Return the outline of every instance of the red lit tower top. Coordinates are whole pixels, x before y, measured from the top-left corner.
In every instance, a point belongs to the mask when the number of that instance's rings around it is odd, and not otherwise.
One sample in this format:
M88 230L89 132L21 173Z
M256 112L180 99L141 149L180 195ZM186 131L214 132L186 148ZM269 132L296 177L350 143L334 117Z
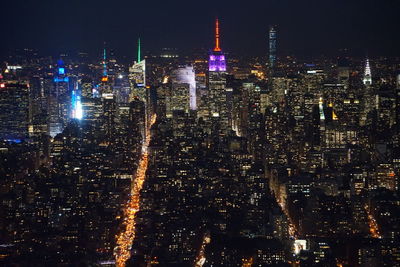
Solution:
M220 20L216 19L215 28L215 46L214 50L215 52L219 52L221 51L220 44L219 26L219 21Z
M214 72L225 72L226 70L226 63L225 56L222 51L220 47L220 36L219 21L220 20L216 19L215 28L215 47L211 52L209 58L209 71Z

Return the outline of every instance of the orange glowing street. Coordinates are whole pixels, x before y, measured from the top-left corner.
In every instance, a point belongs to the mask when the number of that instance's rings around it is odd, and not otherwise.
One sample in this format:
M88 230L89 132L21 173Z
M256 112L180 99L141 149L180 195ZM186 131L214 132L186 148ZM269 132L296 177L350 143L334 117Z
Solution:
M295 225L291 219L291 216L290 218L289 213L285 205L282 201L277 200L278 205L279 205L284 213L287 217L289 221L288 228L289 236L293 238L297 238L297 234L298 232L295 226Z
M366 213L367 211L368 220L370 231L371 236L374 238L382 238L379 232L378 225L372 213L371 213L368 205L366 205L365 207Z
M211 242L210 233L208 232L206 232L203 237L202 243L200 249L196 258L194 266L197 267L202 267L204 264L206 260L205 253L205 249L208 243L209 244Z
M125 266L126 262L130 257L130 250L133 242L136 235L136 226L135 224L136 214L140 209L140 192L143 186L146 177L146 173L148 165L148 148L150 141L151 137L150 132L151 125L153 125L156 120L156 116L153 114L150 125L148 129L146 129L145 140L142 146L142 153L136 173L132 181L131 190L131 194L130 199L124 211L124 217L123 224L124 228L122 232L117 236L117 245L114 251L116 266Z

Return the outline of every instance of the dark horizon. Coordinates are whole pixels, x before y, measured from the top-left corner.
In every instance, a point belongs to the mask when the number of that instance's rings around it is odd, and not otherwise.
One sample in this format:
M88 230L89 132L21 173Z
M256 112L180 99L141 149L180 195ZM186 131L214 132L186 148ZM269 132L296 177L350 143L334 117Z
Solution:
M278 25L278 55L316 56L320 54L337 55L339 50L345 48L349 49L351 55L379 55L398 56L397 48L400 44L400 37L395 34L399 20L395 12L400 8L400 2L389 1L381 2L375 0L365 1L356 0L351 2L340 0L322 2L313 0L308 2L290 1L254 1L244 4L237 1L220 1L216 3L205 1L200 5L191 2L177 1L166 3L117 1L110 4L106 0L94 1L75 1L55 2L47 0L39 1L26 0L3 3L3 15L0 19L4 37L0 45L0 56L6 56L13 48L33 48L47 55L56 55L65 51L76 52L80 51L89 52L94 56L102 47L104 41L122 57L133 58L136 52L136 42L140 35L144 50L153 51L165 47L175 47L185 52L201 48L213 48L213 23L217 16L221 22L221 45L224 51L247 56L261 56L267 54L267 32L270 24Z

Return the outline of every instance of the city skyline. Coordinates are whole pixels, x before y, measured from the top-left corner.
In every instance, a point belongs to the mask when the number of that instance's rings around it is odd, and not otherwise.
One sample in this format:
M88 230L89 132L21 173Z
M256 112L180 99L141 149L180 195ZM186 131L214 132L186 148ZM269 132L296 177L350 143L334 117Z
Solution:
M194 3L181 1L158 3L151 14L140 10L151 5L147 2L125 5L71 1L55 3L45 0L31 8L30 19L47 10L50 14L26 27L19 33L37 37L36 25L42 24L42 33L55 27L58 31L31 41L38 44L47 40L47 57L30 49L19 50L16 44L2 42L0 64L0 266L85 266L126 267L132 266L249 267L318 267L322 266L359 267L400 266L400 58L360 52L366 47L375 47L369 38L380 38L379 50L390 55L390 30L378 33L363 17L372 15L373 0L346 4L341 0L319 3L313 0L292 5L298 10L286 10L283 1L252 2L245 5L228 1ZM54 51L75 45L78 39L91 53L51 55ZM385 10L386 19L375 17L372 21L381 26L390 24L394 10ZM16 30L31 2L27 0L19 6L21 20L14 21ZM337 44L352 44L360 57L345 49L337 50ZM292 28L285 19L295 19L312 14ZM11 31L3 33L18 43L25 43ZM119 24L127 18L121 14L129 14L132 24ZM135 32L136 27L146 27L155 31ZM359 33L336 32L345 27ZM323 50L337 51L330 55L321 54ZM128 52L123 52L127 43L132 43ZM137 11L133 16L129 7L135 6ZM335 13L334 17L325 15L328 10ZM298 53L288 57L290 49ZM364 27L357 25L357 15ZM274 15L263 21L263 15ZM87 35L72 35L81 31ZM396 6L386 3L385 8Z
M212 32L211 21L218 17L224 27L224 36L225 50L230 53L263 56L266 52L267 31L270 25L277 25L279 48L278 54L302 56L324 54L336 54L339 49L348 49L352 55L399 55L396 48L400 43L400 38L395 33L399 21L395 13L400 4L394 1L351 1L335 1L329 2L313 1L305 2L289 1L255 1L246 6L238 1L210 3L206 1L198 4L175 1L171 3L152 3L120 1L111 5L106 2L98 1L94 4L89 1L83 3L79 1L53 3L49 1L26 1L20 4L10 1L4 3L3 7L4 15L0 20L3 30L4 40L0 45L1 56L15 48L35 48L45 55L55 55L65 52L92 51L100 48L105 40L120 57L132 57L135 53L136 39L141 36L146 51L152 51L165 47L175 47L185 52L189 52L194 49L209 48L212 42L208 37ZM16 18L13 14L20 14Z

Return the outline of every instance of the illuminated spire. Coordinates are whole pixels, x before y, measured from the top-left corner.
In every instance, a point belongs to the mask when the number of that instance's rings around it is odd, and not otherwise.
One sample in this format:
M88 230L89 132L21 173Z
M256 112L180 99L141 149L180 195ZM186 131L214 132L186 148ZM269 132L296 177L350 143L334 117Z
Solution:
M103 58L103 76L105 77L107 76L107 72L106 57L106 50L105 43L104 43Z
M222 51L220 47L220 40L219 25L219 21L220 20L216 19L215 30L215 47L209 57L209 71L216 72L225 72L226 70L226 63L225 56L222 52Z
M371 76L371 71L370 66L369 59L366 60L365 72L365 76Z
M107 66L106 61L106 47L104 42L103 57L103 76L101 80L103 82L107 82L108 80Z
M217 52L221 51L220 44L220 40L219 25L219 21L220 20L216 19L215 30L215 46L214 51Z
M363 80L364 85L371 85L372 83L372 78L370 65L369 60L367 57L366 61Z
M140 37L138 40L138 45L137 58L137 62L140 63L141 61L141 46Z

